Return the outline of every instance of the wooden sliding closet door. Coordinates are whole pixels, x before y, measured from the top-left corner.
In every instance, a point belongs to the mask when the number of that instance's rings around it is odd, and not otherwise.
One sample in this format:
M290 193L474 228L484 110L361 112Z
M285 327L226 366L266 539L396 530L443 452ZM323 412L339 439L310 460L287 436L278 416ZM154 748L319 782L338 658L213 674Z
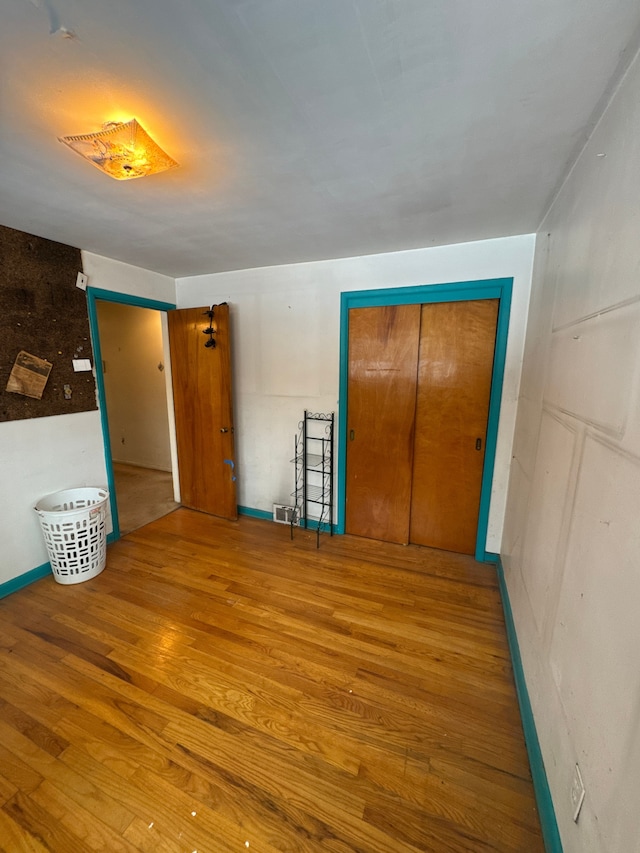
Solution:
M410 535L412 543L474 555L477 531L499 300L495 300L423 304L420 340Z
M347 438L346 532L370 538L404 544L409 541L409 529L416 393L416 381L421 305L403 305L352 309L349 313L349 360Z

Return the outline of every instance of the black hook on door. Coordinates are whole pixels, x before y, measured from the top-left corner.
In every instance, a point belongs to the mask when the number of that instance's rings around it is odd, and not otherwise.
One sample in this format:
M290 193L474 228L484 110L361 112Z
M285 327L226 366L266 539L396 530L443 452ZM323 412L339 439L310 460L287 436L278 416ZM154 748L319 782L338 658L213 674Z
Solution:
M209 318L209 326L203 330L203 334L209 334L209 339L205 343L206 348L216 348L216 341L214 337L217 330L213 327L214 311L215 306L211 306L209 310L203 313Z

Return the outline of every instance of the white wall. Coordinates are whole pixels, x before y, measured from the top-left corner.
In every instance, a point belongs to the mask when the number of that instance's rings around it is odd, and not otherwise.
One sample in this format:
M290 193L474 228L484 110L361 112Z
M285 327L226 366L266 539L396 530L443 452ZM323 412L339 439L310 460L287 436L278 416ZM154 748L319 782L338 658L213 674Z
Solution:
M33 509L38 500L46 495L63 489L90 486L106 487L106 474L99 414L96 411L0 423L0 542L0 585L48 561L38 518Z
M93 287L171 303L175 303L175 282L173 278L148 270L88 252L82 251L83 268L89 279L89 286Z
M273 502L290 502L293 480L292 466L293 438L305 407L315 411L337 411L339 378L339 332L340 292L347 291L421 285L514 276L514 288L499 436L487 544L488 550L498 551L500 546L531 276L534 236L530 235L449 246L327 261L246 270L178 279L176 283L178 308L204 306L224 301L231 305L236 426L236 452L240 505L270 511Z
M629 853L640 850L638 803L640 763L640 363L640 61L636 58L542 225L538 239L503 550L503 561L529 690L565 853ZM587 791L579 823L574 825L570 811L570 787L574 764L579 763Z
M107 481L100 414L96 411L83 413L0 423L0 542L0 585L43 564L48 561L38 519L32 508L39 498L61 489L88 486L106 486ZM89 284L94 287L175 302L174 282L170 278L89 253L83 252L83 267L89 278Z
M166 386L164 373L165 359L160 311L98 300L96 305L100 335L112 457L114 461L160 470L171 471L171 460Z

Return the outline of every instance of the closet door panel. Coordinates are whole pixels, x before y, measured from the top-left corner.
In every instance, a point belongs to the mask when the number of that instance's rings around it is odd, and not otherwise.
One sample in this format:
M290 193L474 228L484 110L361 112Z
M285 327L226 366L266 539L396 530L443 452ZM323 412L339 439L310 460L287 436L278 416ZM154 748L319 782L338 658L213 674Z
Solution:
M409 541L409 529L418 353L420 330L420 305L402 305L352 309L349 313L349 350L346 521L346 532L370 538L405 544Z
M475 301L426 304L422 306L422 315L419 354L414 458L411 504L410 542L417 544L468 554L474 554L477 531L498 310L499 300L479 300Z

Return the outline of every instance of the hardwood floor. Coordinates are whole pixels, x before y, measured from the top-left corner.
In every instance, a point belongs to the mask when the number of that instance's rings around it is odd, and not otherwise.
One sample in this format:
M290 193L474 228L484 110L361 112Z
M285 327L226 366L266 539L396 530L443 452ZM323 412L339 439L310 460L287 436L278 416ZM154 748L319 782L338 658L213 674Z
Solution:
M0 602L0 849L7 851L144 851L150 853L316 852L407 853L414 851L543 851L519 717L494 569L464 556L343 536L322 538L319 552L312 532L298 531L290 543L288 527L247 518L230 523L182 508L110 546L106 570L96 579L65 588L46 578Z

